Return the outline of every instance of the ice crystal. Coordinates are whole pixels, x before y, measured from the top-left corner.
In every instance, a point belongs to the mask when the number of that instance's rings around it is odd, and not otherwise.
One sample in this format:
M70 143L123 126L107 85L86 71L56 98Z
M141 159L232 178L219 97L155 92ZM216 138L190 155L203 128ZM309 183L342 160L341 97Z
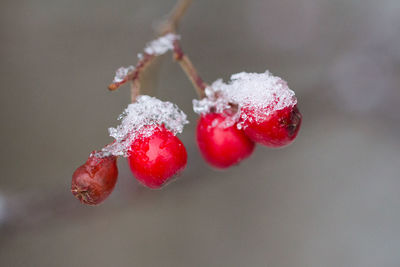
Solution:
M174 104L170 102L165 102L153 97L142 95L138 97L136 102L129 105L119 117L121 124L115 128L113 127L109 128L109 135L115 139L113 143L103 148L99 155L100 156L107 156L111 155L128 157L131 143L139 136L142 137L150 136L156 127L163 125L174 134L182 133L184 125L188 123L186 114Z
M120 67L120 68L116 70L115 76L113 80L113 83L117 83L121 82L125 79L127 75L135 69L134 66L129 66L127 67Z
M178 39L179 39L179 36L175 34L169 33L156 39L147 44L147 45L144 50L145 53L151 55L161 55L173 49L173 42Z
M180 38L179 35L169 33L167 34L162 36L148 43L144 50L144 53L148 55L153 55L158 56L164 54L169 51L173 49L173 45L174 41ZM116 72L115 76L113 80L113 83L119 83L125 80L126 76L130 73L135 70L135 66L130 66L126 67L120 67L120 68L116 70ZM139 60L142 60L144 58L144 54L142 53L137 54Z

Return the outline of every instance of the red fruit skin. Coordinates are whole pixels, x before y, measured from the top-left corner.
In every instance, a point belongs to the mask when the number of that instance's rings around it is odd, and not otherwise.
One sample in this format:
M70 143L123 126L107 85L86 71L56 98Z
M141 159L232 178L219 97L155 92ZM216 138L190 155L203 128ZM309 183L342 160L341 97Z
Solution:
M229 127L223 127L223 123L229 118L225 115L216 113L201 114L197 127L197 143L200 151L204 159L211 165L217 168L224 169L237 164L251 155L254 150L255 146L254 142L249 139L242 130L237 129L236 124Z
M85 164L76 169L72 177L71 191L73 194L81 203L91 205L97 205L106 199L111 193L116 183L118 175L118 170L116 162L116 157L112 156L101 158L94 156L90 156Z
M132 144L131 148L131 152L128 158L128 162L133 175L144 185L152 189L159 189L168 182L172 180L173 177L181 172L186 167L187 159L187 152L182 142L170 131L163 126L157 126L151 136L138 136Z
M247 108L243 108L242 112L247 115L247 119L244 124L244 132L253 141L269 147L276 148L282 147L288 145L294 141L299 131L302 120L302 115L296 105L294 106L285 108L281 110L277 110L271 114L266 115L265 110Z

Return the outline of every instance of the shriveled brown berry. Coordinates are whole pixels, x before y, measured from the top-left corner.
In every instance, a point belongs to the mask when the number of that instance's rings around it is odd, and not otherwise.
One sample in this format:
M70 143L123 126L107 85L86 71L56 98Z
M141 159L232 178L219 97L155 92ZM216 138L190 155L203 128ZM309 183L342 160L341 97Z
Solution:
M71 193L82 203L90 205L97 205L107 198L111 193L117 181L118 171L116 161L116 157L112 156L101 158L92 153L85 164L76 169L72 177Z

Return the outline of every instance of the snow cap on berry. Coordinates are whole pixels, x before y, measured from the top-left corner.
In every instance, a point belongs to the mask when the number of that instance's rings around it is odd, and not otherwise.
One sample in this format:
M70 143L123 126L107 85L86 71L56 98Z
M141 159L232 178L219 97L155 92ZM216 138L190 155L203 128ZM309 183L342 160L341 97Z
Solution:
M120 115L118 119L121 120L121 124L115 128L113 127L109 128L109 135L115 139L113 143L103 148L99 155L103 157L111 155L127 157L132 143L137 137L143 137L150 136L156 127L163 125L175 135L182 132L184 125L188 123L186 114L174 104L170 102L165 102L153 97L142 95L137 98L136 102L128 105L124 112ZM153 127L144 127L146 126L155 126Z
M200 100L193 100L193 108L195 112L199 114L211 112L222 113L233 105L237 106L238 111L235 117L239 121L240 110L245 107L250 107L263 110L263 113L267 115L277 110L280 110L290 106L292 107L298 103L294 92L290 89L285 81L279 77L272 75L268 70L264 73L249 73L243 72L232 75L230 83L224 83L222 79L218 79L205 90L206 97ZM242 118L245 122L245 119L242 113Z

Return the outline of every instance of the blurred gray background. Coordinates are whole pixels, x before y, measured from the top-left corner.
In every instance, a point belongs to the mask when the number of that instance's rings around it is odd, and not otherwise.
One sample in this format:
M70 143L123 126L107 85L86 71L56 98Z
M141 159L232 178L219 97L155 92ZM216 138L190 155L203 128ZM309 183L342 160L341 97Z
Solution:
M400 266L400 112L400 2L396 0L246 0L195 1L187 13L180 28L184 50L189 54L205 80L209 82L241 71L262 72L267 69L287 80L297 95L304 118L302 129L295 143L286 148L277 150L259 147L250 159L226 171L214 171L202 161L194 141L195 114L191 110L191 100L197 96L182 71L166 56L160 70L158 87L152 94L164 100L174 101L188 114L191 122L181 136L189 155L188 165L180 180L159 191L146 190L134 180L124 159L119 161L120 176L115 191L105 203L97 207L82 206L69 192L71 176L76 167L83 163L90 152L109 142L107 127L117 125L116 118L129 102L129 87L124 87L116 92L108 92L106 88L118 67L136 63L136 55L153 36L154 23L168 13L175 0L116 0L112 1L44 0L1 0L0 5L0 76L2 88L0 92L1 153L0 160L0 266L254 266L283 267Z

